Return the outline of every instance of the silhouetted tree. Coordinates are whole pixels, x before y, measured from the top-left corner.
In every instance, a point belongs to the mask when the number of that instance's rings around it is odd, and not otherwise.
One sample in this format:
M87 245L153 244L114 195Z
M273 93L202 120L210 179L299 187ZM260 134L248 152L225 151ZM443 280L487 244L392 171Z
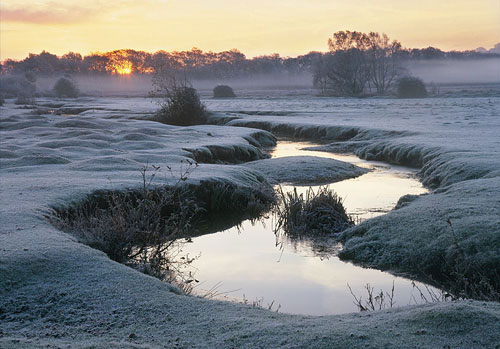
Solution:
M370 78L370 66L365 51L369 48L370 42L368 35L358 32L340 31L333 34L333 38L328 39L329 54L326 54L319 63L321 66L316 69L315 74L320 74L323 76L315 76L314 79L323 89L324 94L330 91L337 95L350 96L356 96L362 94Z
M403 62L401 52L401 44L397 41L391 41L387 35L373 32L367 34L354 31L338 31L328 41L329 53L317 60L317 65L314 72L314 86L321 88L323 92L346 96L358 96L365 92L365 88L370 84L375 88L378 94L384 94L403 71Z
M81 72L81 71L83 60L82 56L78 53L70 52L61 57L60 62L61 60L61 65L65 73L77 73Z
M370 81L376 89L378 94L385 94L399 76L404 72L402 56L400 53L402 48L401 43L395 40L391 42L389 38L385 33L382 34L371 32L368 35L370 42L370 47L367 52L370 69Z

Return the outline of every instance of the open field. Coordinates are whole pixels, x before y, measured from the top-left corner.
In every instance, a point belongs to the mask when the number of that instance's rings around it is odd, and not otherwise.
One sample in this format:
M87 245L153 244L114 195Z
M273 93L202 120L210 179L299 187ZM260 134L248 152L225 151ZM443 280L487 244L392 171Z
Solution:
M179 171L181 161L203 154L204 162L190 174L189 181L195 184L208 179L250 187L269 184L258 166L241 166L243 162L265 159L265 149L274 145L277 136L323 144L318 149L340 153L352 153L362 158L415 167L422 182L432 191L427 195L414 197L399 209L369 220L343 233L344 248L340 256L363 265L417 277L434 272L454 252L454 241L446 219L452 220L458 244L474 262L474 267L490 275L500 272L500 97L433 98L412 100L297 97L278 95L270 98L259 96L229 100L205 100L208 109L214 111L210 126L176 127L148 121L156 106L145 98L82 98L74 100L39 99L35 108L23 109L8 100L1 108L0 129L0 347L39 347L48 345L58 347L262 347L358 347L368 345L375 347L497 347L500 340L500 304L473 300L445 302L391 309L378 312L316 317L275 313L245 305L181 295L170 285L112 261L103 253L79 243L75 237L57 230L44 219L48 206L68 203L98 189L138 187L141 180L139 170L145 164L153 164ZM157 179L168 183L176 180L165 173Z

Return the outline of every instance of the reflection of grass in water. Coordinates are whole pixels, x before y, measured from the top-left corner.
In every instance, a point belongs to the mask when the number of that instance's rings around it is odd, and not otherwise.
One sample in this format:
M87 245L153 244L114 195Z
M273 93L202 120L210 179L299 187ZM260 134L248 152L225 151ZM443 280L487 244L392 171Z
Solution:
M298 237L305 236L309 237L320 236L326 236L340 232L353 225L354 221L352 217L347 214L343 204L343 200L328 186L320 186L316 192L310 187L305 194L298 194L297 189L294 187L292 191L286 192L280 186L277 190L278 201L274 208L276 222L275 227L275 233L282 231L286 236L293 237Z

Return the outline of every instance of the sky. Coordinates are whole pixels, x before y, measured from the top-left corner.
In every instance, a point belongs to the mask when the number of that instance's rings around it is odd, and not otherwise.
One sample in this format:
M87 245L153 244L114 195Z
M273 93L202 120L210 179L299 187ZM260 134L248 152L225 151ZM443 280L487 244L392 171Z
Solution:
M347 30L386 32L392 39L398 39L405 47L418 48L433 46L445 50L463 50L481 47L490 48L500 41L500 0L267 0L139 0L0 0L0 61L8 58L21 59L32 53L39 53L43 50L59 55L72 51L86 54L125 48L154 52L161 49L166 51L185 50L197 47L205 51L221 51L236 48L250 57L277 52L283 56L295 56L315 50L326 51L328 38L336 31Z

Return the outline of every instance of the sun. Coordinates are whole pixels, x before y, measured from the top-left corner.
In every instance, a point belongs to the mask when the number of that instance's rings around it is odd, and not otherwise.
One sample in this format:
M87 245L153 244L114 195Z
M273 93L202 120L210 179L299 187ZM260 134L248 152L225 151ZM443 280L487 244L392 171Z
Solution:
M128 75L132 73L132 63L128 61L124 61L114 65L113 67L116 74L123 75Z

